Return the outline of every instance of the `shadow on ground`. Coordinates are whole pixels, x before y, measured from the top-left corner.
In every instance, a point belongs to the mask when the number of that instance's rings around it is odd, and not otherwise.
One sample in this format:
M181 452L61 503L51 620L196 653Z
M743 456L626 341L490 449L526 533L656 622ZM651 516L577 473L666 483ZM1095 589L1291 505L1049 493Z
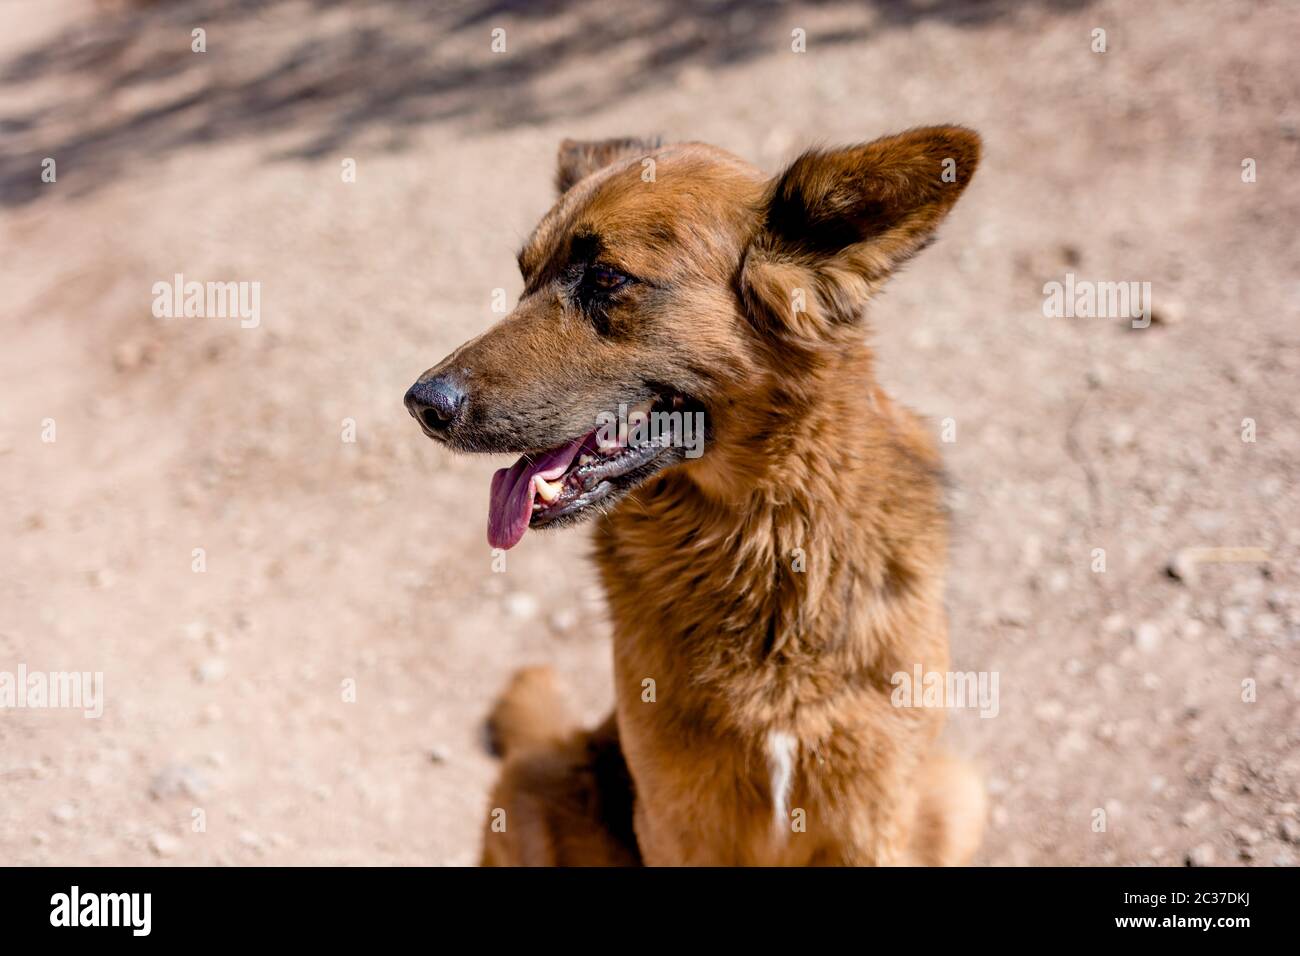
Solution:
M674 81L682 69L709 70L742 62L790 43L792 29L805 24L807 48L845 43L931 18L964 28L982 25L1031 5L1018 1L890 0L866 4L826 0L800 6L732 0L660 0L617 5L606 0L438 2L419 0L182 0L167 2L134 0L67 29L0 65L0 81L11 94L44 90L31 101L46 104L0 116L0 204L23 205L39 197L41 161L53 156L61 167L95 172L78 178L77 190L91 191L133 165L184 147L243 137L267 138L269 158L305 158L328 153L370 133L383 148L401 149L406 128L451 122L467 128L505 128L594 111L638 89ZM607 65L601 84L564 80L565 67L595 59ZM300 36L289 55L262 56L269 34ZM1087 5L1092 0L1033 0L1033 5L1063 11ZM191 30L205 29L207 53L191 52ZM505 28L506 52L492 52L492 32Z

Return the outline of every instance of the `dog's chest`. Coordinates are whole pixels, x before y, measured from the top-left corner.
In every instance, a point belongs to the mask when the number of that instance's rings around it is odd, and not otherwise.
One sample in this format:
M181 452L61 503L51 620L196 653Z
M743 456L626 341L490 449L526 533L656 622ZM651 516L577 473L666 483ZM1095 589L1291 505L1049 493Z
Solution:
M597 558L609 602L621 740L646 826L673 847L669 859L707 863L794 864L836 857L840 844L863 825L852 815L905 785L908 761L936 731L942 713L896 709L890 699L889 674L898 669L899 647L932 669L947 666L941 606L927 590L882 585L884 559L864 557L844 528L800 525L784 513L751 511L734 516L732 527L719 529L691 513L681 497L638 500L611 516L597 536Z

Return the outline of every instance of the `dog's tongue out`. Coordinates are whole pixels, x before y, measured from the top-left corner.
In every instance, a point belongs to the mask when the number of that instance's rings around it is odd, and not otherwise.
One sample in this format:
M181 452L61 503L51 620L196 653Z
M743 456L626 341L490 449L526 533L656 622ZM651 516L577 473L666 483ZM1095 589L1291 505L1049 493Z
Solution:
M583 436L568 444L539 454L532 461L525 455L508 469L500 469L493 476L490 494L488 532L488 542L492 548L510 549L517 544L528 528L537 491L535 479L540 478L550 481L560 477L569 467L590 436Z

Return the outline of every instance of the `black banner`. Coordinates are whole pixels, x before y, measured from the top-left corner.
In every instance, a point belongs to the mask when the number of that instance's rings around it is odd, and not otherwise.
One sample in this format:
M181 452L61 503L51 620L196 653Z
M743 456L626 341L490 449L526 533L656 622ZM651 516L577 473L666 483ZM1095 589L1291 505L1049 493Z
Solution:
M940 935L968 935L972 944L985 945L989 938L1035 937L1044 930L1073 941L1099 937L1177 940L1180 946L1195 938L1229 946L1260 930L1276 933L1293 924L1288 906L1298 888L1295 869L708 870L249 869L52 869L0 870L0 912L7 941L39 938L51 942L75 933L82 944L96 939L226 942L284 939L337 945L353 938L360 942L397 934L430 933L430 941L458 939L463 930L588 935L600 925L606 942L677 928L701 937L770 939L844 924L856 936L912 938L919 945Z

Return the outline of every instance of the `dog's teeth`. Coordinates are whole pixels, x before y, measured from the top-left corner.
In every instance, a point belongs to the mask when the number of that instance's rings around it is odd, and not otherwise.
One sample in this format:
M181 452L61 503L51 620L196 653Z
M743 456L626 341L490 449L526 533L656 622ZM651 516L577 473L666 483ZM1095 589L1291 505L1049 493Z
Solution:
M546 502L550 503L556 500L562 492L562 484L549 482L539 476L536 479L536 485L539 496Z
M591 455L584 453L579 456L579 465L587 465L595 460Z

